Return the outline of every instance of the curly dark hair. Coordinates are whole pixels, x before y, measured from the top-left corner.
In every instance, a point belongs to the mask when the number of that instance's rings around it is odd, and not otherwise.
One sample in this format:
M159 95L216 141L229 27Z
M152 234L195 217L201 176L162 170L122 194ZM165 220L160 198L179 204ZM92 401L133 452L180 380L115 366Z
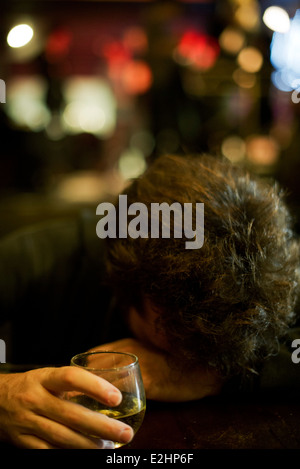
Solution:
M279 189L218 157L207 155L184 156L166 155L155 160L141 177L134 181L125 192L128 198L128 205L136 201L143 202L149 209L152 202L204 203L205 222L204 226L205 240L201 249L185 249L185 240L172 237L168 239L132 238L107 240L107 264L109 278L122 305L136 305L142 311L143 298L147 297L159 312L159 325L167 334L175 356L183 356L186 365L200 364L212 367L224 377L243 375L257 371L262 360L277 351L279 339L296 318L294 312L298 289L299 245L293 234L291 218Z

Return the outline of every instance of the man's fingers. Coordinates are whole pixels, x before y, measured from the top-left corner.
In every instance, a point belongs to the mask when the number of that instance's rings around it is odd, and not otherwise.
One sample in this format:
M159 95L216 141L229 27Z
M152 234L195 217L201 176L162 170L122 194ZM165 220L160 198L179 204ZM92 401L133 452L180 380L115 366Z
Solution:
M131 427L118 420L110 418L103 414L91 410L78 404L56 397L67 391L74 391L81 392L101 402L110 406L118 405L122 398L121 392L110 383L103 379L83 369L74 367L62 367L60 368L45 368L40 376L40 382L45 390L40 396L38 407L35 404L35 410L38 415L44 418L44 420L39 420L38 424L44 437L48 435L60 435L59 441L72 441L75 433L76 447L79 445L78 437L92 437L100 439L116 441L125 444L129 442L133 436L133 431ZM55 444L56 442L56 436L54 441L49 442ZM54 424L58 424L61 426L56 428ZM34 369L31 375L33 378L35 370ZM91 442L93 446L96 443Z
M54 368L45 368L45 377L42 377L41 383L45 388L54 393L59 394L68 391L76 391L81 392L105 404L113 406L117 405L121 402L122 396L121 392L117 388L107 381L86 370L76 367L66 366L68 367Z
M131 427L118 420L110 418L103 414L94 411L75 403L57 398L52 395L52 399L48 399L48 405L43 411L43 415L49 419L49 421L55 421L60 423L72 430L94 438L117 441L123 443L127 443L133 438L133 431ZM49 426L47 430L49 432Z
M18 445L19 447L23 447L31 449L56 449L60 448L69 449L114 449L114 444L112 441L93 438L75 432L55 422L49 422L42 417L39 417L39 421L35 422L38 428L38 434L24 433L19 436Z
M37 450L46 449L57 449L56 447L51 444L47 441L43 440L40 438L30 434L23 434L19 436L18 441L18 447L22 448L31 449L39 449Z
M19 439L20 443L26 445L32 445L33 448L42 449L43 447L48 448L82 449L101 449L107 447L113 448L114 444L109 440L102 441L102 438L89 436L90 435L75 431L71 428L56 421L47 418L43 416L36 415L34 420L32 420L32 428L30 432L24 432ZM115 441L119 441L117 438L120 432L115 431L115 435L111 431L110 436L115 437ZM100 433L99 427L96 432Z

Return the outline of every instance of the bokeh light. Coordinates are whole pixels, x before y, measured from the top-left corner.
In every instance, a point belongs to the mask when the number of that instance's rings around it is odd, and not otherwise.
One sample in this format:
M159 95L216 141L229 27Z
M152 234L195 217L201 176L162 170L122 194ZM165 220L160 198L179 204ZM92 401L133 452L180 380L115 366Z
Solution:
M11 120L18 126L22 128L34 131L38 131L44 129L49 122L51 116L49 110L46 105L45 98L47 90L47 84L45 80L39 76L33 76L29 77L11 79L7 88L7 100L6 111Z
M261 52L255 47L248 46L241 50L239 54L237 59L240 66L243 70L250 73L254 73L258 72L261 68L263 64L263 57Z
M245 31L250 32L254 32L259 28L260 22L260 8L258 2L255 0L242 1L235 12L234 17L238 25L242 27Z
M181 37L179 42L174 51L174 60L178 63L185 66L189 66L199 70L207 70L213 67L219 55L220 49L219 43L215 38L203 33L191 29L186 31Z
M236 135L232 135L227 137L223 140L221 147L221 151L224 156L233 163L238 163L244 160L246 155L246 144L244 140L240 136Z
M256 83L256 78L255 74L247 72L239 68L233 72L233 78L236 83L242 88L244 88L249 89L254 87Z
M274 31L284 33L288 31L290 27L290 19L288 13L282 8L278 6L271 6L266 9L263 15L263 20L267 27Z
M295 16L291 21L289 30L285 33L279 32L275 32L274 31L270 48L270 62L278 73L273 75L273 84L282 91L289 91L298 87L300 83L299 76L300 78L300 10L297 10Z
M136 178L140 176L145 170L147 166L143 153L137 148L131 147L124 150L120 156L118 167L120 174L124 180L128 180Z
M274 165L278 161L279 153L279 145L273 137L266 135L252 135L247 138L246 142L246 146L247 158L249 162L255 165L262 166L267 166Z
M66 104L63 114L63 120L66 131L73 133L77 133L84 132L91 133L97 136L106 137L110 136L113 132L116 124L116 104L114 95L108 83L104 80L94 77L84 77L73 77L66 81L64 88L64 96Z
M15 48L23 47L24 46L30 42L33 36L34 32L31 26L27 24L19 24L11 29L7 37L7 42L10 47Z
M127 94L131 95L135 95L142 94L149 90L151 86L152 82L152 73L150 68L146 62L139 60L131 60L126 63L122 68L122 73L120 77L121 83L124 90Z
M255 172L268 174L284 174L276 169L290 159L284 153L294 152L289 161L298 159L297 136L300 94L300 15L295 4L288 0L277 2L250 0L163 2L127 2L124 6L115 2L72 2L71 11L58 1L56 11L45 5L55 4L50 0L42 5L38 14L33 8L14 11L10 5L3 15L3 29L8 41L3 44L3 77L6 87L6 103L2 107L7 133L19 132L17 141L24 150L21 170L17 156L0 162L0 180L9 181L4 172L13 172L9 180L14 181L14 160L18 174L22 175L28 161L27 179L44 187L46 192L62 176L60 189L66 200L93 200L108 189L104 182L114 170L123 182L139 176L148 164L161 154L170 153L209 152L221 154L232 162L248 166ZM103 171L103 180L98 178Z
M226 27L219 37L219 42L222 49L226 52L234 55L238 53L242 48L244 45L246 40L245 35L242 31L237 28L230 26Z

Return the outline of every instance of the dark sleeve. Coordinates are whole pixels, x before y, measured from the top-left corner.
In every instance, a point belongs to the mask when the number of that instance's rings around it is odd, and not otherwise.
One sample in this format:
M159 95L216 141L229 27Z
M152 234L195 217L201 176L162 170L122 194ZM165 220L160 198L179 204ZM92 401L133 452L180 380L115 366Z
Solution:
M2 322L8 319L13 319L10 315L18 316L23 314L22 310L26 307L25 299L29 300L29 293L36 287L42 288L43 283L52 283L53 288L59 284L62 277L70 274L70 269L80 249L78 224L77 220L65 220L57 222L45 223L17 231L0 240L0 321ZM23 308L20 307L23 300Z
M56 364L68 364L72 355L81 352L102 342L105 336L107 312L110 308L111 294L104 282L105 278L103 243L96 235L96 217L83 214L78 217L45 223L13 233L0 241L0 317L2 322L9 319L12 324L11 343L7 344L7 351L14 363Z

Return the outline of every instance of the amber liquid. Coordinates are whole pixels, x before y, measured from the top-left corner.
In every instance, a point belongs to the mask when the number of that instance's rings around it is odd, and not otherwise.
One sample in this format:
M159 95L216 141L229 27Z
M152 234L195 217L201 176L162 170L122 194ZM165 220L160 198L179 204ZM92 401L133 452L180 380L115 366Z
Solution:
M99 412L106 415L111 418L119 420L132 427L135 434L140 427L144 418L145 410L145 405L135 396L129 393L123 393L123 397L122 401L120 405L114 408L109 408L105 406L99 402L85 395L81 395L73 396L70 400L74 402L84 406L94 411ZM119 442L114 442L116 448L120 447L124 444Z

